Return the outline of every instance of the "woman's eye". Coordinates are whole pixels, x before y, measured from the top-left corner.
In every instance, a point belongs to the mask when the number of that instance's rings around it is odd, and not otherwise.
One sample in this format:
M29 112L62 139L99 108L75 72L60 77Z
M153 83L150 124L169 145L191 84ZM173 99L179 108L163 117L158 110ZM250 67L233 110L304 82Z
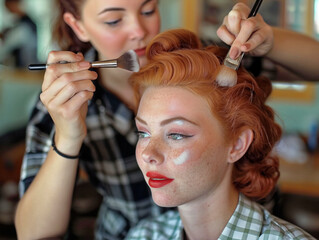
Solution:
M140 131L137 131L138 140L139 139L141 139L146 138L150 136L148 133Z
M121 19L118 19L113 21L109 21L103 22L106 24L110 26L114 26L118 25L119 22L121 22Z
M190 137L192 136L176 133L171 133L167 136L171 139L176 140L178 140L184 139Z
M154 14L156 10L154 8L153 10L147 11L142 11L141 15L142 14L144 16L150 16Z

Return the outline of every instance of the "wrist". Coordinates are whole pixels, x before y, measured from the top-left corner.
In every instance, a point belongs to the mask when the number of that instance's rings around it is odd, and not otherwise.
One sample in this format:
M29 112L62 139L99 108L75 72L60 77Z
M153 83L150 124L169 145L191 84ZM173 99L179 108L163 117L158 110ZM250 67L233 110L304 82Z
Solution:
M59 155L66 158L75 159L79 157L80 150L82 145L83 141L82 139L71 139L73 140L63 138L58 136L58 134L54 133L52 139L52 146L54 151Z

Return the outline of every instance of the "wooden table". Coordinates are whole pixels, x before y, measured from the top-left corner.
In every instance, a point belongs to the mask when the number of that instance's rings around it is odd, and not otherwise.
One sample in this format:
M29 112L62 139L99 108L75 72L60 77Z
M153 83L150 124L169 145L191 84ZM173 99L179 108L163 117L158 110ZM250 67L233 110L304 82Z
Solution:
M279 185L282 192L292 193L297 194L301 194L319 197L319 152L314 154L309 154L306 163L292 163L284 159L280 159L280 169L281 175L279 181Z

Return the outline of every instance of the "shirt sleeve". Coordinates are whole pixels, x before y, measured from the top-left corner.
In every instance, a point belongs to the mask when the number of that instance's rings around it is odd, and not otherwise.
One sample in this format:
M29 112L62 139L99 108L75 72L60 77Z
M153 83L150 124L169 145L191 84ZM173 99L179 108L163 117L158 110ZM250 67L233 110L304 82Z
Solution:
M32 182L34 178L38 172L46 158L51 145L51 139L54 129L54 125L52 120L48 112L39 99L33 110L27 127L26 134L26 148L21 168L21 172L19 186L19 193L20 197L22 197Z

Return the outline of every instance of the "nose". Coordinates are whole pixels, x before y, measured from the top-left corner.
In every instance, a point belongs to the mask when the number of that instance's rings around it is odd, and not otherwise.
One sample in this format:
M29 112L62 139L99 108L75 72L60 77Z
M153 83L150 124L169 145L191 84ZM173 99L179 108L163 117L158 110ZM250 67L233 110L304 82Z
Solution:
M136 16L132 22L131 26L130 27L131 31L130 32L130 38L133 40L139 40L144 39L145 36L147 31L146 30L145 23L141 16Z
M164 157L161 144L160 145L158 141L152 141L152 140L142 149L141 154L141 158L142 158L144 162L151 164L159 165L159 164L163 163L164 159Z

